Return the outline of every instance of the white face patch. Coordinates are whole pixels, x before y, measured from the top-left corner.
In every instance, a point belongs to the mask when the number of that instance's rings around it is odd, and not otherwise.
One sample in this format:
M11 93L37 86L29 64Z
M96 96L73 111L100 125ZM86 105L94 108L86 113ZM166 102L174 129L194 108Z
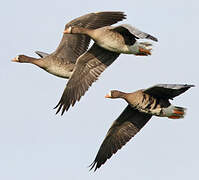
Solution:
M17 55L15 59L18 61L19 61L19 55L18 57Z
M68 32L71 33L72 29L71 25L68 29Z
M109 97L112 97L111 92L111 91L108 93Z

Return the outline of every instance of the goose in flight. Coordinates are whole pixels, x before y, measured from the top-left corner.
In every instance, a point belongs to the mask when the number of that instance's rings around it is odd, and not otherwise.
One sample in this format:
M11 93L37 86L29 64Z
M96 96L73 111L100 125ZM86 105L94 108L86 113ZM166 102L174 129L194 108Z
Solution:
M36 52L41 58L38 59L24 55L19 55L15 57L12 61L22 63L31 63L41 68L49 73L50 73L59 77L66 78L66 79L70 78L76 65L75 64L79 56L86 52L88 48L90 41L90 37L86 35L80 35L64 34L58 47L53 53L49 54L37 51ZM90 13L77 18L71 21L65 25L65 31L68 27L75 26L94 29L109 25L111 25L120 21L121 21L126 18L126 15L122 12L113 11L113 12L109 11L111 12L106 12ZM105 59L110 57L108 55ZM62 113L63 115L63 110Z
M117 119L114 121L112 125L108 131L104 140L102 143L94 161L90 166L94 171L101 167L107 160L127 143L130 139L136 135L151 118L152 116L167 117L171 119L177 119L184 118L186 108L172 105L169 101L169 99L172 99L188 90L189 88L194 87L194 85L172 84L158 84L147 89L143 89L136 91L132 93L125 93L120 91L114 90L108 93L105 97L108 98L120 98L125 100L128 104L127 106Z
M55 108L58 108L57 113L61 110L63 115L63 112L68 110L70 106L74 106L75 103L82 97L92 84L92 83L96 81L100 75L108 66L112 64L115 60L121 53L128 54L133 54L139 56L146 56L151 55L151 43L147 42L139 42L138 39L147 39L155 41L159 41L155 37L147 33L142 32L136 28L126 24L114 27L112 26L107 26L96 29L87 28L76 26L69 26L65 29L64 34L86 35L93 39L95 43L93 45L89 50L78 58L76 65L70 78L67 84L63 94L59 102Z

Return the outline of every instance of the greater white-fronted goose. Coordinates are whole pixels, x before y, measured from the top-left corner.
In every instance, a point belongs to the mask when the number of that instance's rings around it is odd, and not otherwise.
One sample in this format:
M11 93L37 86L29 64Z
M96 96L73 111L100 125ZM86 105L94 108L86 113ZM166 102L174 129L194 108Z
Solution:
M74 69L77 58L85 52L86 52L90 42L90 37L86 35L80 35L64 34L60 43L56 51L51 54L49 54L41 52L35 52L42 58L38 59L24 55L20 55L14 58L12 61L16 62L25 63L30 63L34 64L48 72L59 77L66 78L70 78ZM122 12L117 12L112 11L114 12L106 12L90 13L75 19L65 25L65 30L69 27L73 26L77 26L81 27L94 29L109 25L111 25L126 18L126 15ZM84 55L86 56L93 50L91 49ZM108 55L104 60L105 60L110 57ZM62 115L63 113L65 111L62 111Z
M150 39L156 41L158 39L154 37L135 28L128 25L121 25L116 27L108 26L96 29L93 29L75 26L70 26L63 32L66 34L82 34L87 35L92 38L95 42L88 52L79 57L76 63L76 66L71 77L70 78L60 101L55 108L58 108L57 113L62 109L62 115L65 110L67 111L71 105L73 106L85 93L92 84L92 83L96 81L100 75L109 65L113 63L116 58L122 53L130 54L141 55L145 56L150 54L151 44L147 42L139 42L135 39Z
M94 161L91 165L92 170L94 167L94 172L98 168L103 164L115 153L125 145L132 137L136 135L140 130L149 120L153 115L163 117L167 117L173 119L184 118L186 108L174 106L169 102L169 99L172 99L188 90L190 87L194 87L194 85L170 84L159 84L154 86L147 89L143 89L132 93L125 93L120 91L114 90L105 96L108 98L121 98L127 101L128 105L120 115L114 122L109 130L106 135L105 139L101 145L96 157Z
M96 29L92 29L81 27L75 26L71 26L67 28L64 32L66 34L83 34L87 35L92 38L95 42L97 44L101 47L107 50L118 53L130 54L141 55L146 56L151 55L151 46L152 44L148 42L140 42L136 40L139 39L149 39L155 41L159 41L155 37L147 33L143 32L138 29L127 24L123 24L115 27L113 26L108 26Z

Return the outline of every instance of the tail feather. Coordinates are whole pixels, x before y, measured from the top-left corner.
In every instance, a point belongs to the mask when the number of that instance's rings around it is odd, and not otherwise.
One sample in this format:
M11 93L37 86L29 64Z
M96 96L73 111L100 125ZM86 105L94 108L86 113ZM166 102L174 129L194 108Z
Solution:
M152 48L152 44L148 42L139 42L139 53L135 55L146 56L151 55Z
M146 38L149 39L153 40L154 41L158 42L158 39L155 37L149 34L148 34Z
M181 107L173 106L171 113L168 117L168 118L173 119L177 119L184 118L184 117L186 113L186 108Z

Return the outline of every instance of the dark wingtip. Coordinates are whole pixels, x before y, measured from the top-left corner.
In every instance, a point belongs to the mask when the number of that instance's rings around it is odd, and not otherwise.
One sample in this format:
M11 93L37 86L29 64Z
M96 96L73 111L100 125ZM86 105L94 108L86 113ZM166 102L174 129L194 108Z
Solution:
M90 168L89 171L93 170L94 167L94 173L97 169L97 164L96 166L97 162L94 161L87 167Z
M103 22L107 25L111 25L123 20L126 19L126 15L127 16L124 12L120 11L106 11L102 12L97 12L106 18L103 20L107 21L108 19L109 23L107 23ZM101 25L100 27L102 27Z
M52 109L56 109L59 105L59 102L58 104Z
M61 109L62 105L61 107L60 101L53 109L54 109L58 108L55 114L58 114Z
M65 111L69 111L68 110L70 106L70 105L67 106L63 104L59 103L52 109L54 109L58 108L55 114L58 114L61 110L61 117L63 115Z
M127 15L126 16L125 12L119 11L117 12L123 15L123 19L126 19Z
M127 19L127 14L126 16L125 12L121 12L119 10L119 13L121 13L122 17L122 19Z
M192 84L193 85L190 85L186 84L187 87L191 88L192 87L196 87L196 86Z
M186 91L192 87L195 87L195 85L191 85L185 84L184 87L181 88L184 89Z
M147 38L153 40L153 41L158 42L158 39L155 37L148 34Z
M57 109L56 114L58 114L61 108L61 106Z
M192 87L195 87L195 85L183 84L185 85L182 85L181 89L187 89L187 90Z
M158 39L154 37L154 39L153 40L157 42L158 42Z
M65 110L65 106L63 106L61 114L61 116L64 114Z

